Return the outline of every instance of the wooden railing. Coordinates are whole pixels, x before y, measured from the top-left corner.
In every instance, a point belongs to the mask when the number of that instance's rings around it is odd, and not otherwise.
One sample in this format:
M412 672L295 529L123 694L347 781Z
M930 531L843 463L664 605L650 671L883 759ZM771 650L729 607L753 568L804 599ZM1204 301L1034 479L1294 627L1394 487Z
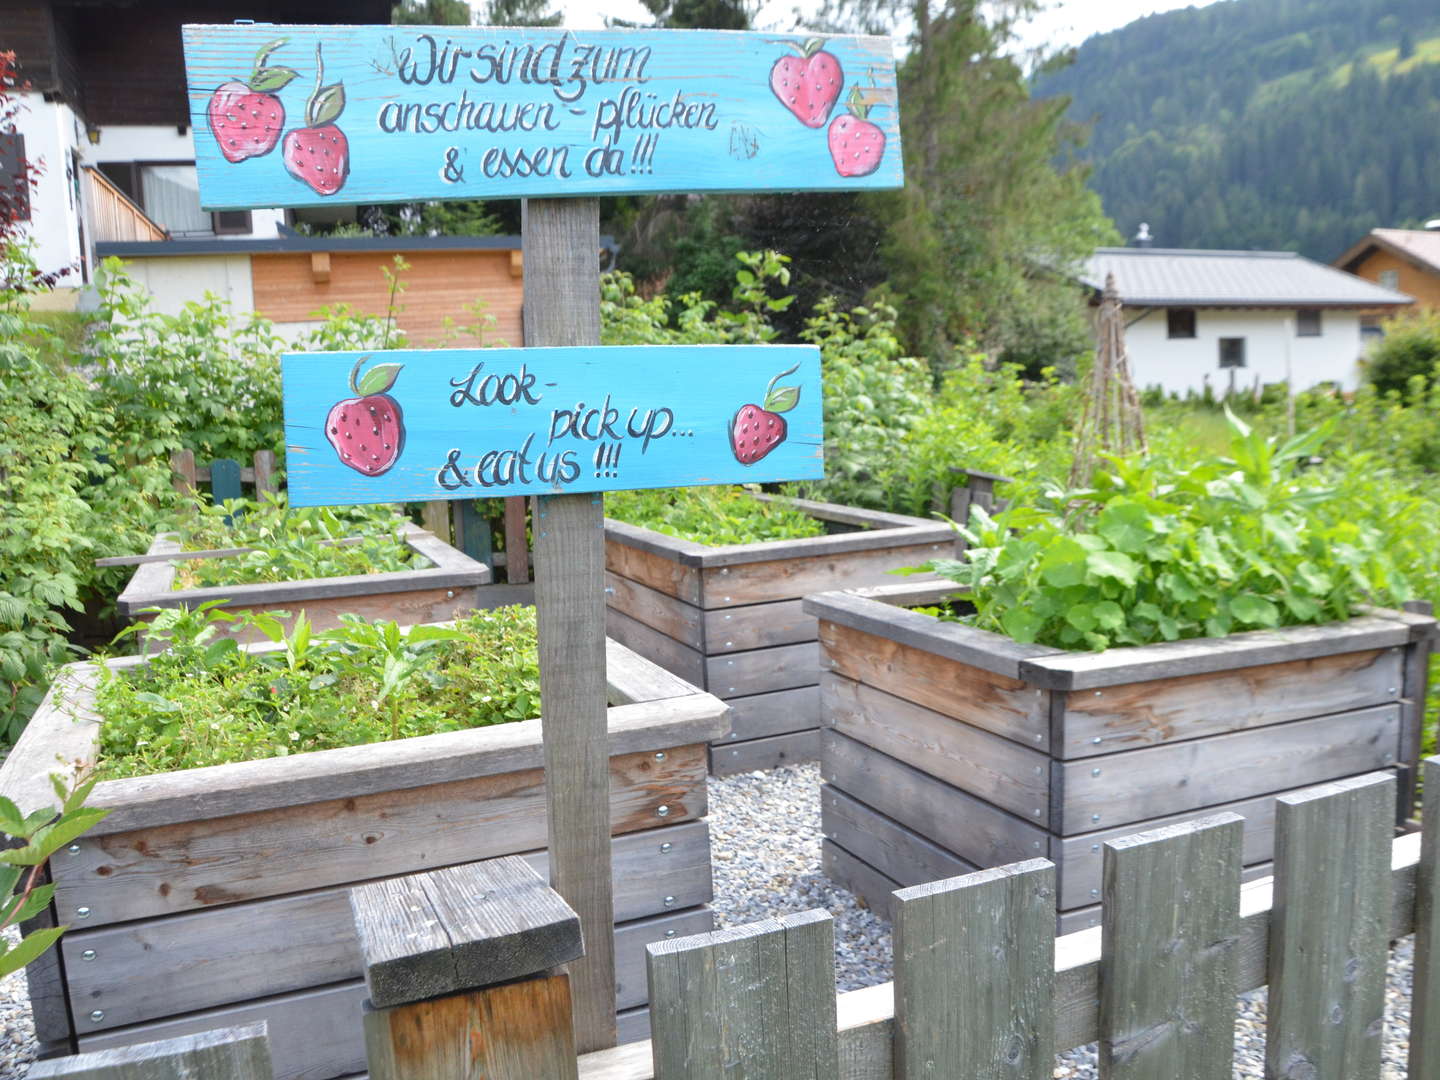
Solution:
M148 217L143 210L93 166L85 166L83 172L89 209L90 226L95 242L117 242L160 241L167 238L167 231Z

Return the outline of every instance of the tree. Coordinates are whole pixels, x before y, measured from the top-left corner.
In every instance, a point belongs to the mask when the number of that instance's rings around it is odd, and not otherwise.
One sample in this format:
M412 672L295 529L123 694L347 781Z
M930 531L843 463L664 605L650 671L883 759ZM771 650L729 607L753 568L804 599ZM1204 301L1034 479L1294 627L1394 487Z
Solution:
M549 8L548 0L489 0L480 20L481 24L499 26L556 27L563 22L563 11Z
M470 25L473 20L472 11L466 0L403 0L392 7L392 25Z

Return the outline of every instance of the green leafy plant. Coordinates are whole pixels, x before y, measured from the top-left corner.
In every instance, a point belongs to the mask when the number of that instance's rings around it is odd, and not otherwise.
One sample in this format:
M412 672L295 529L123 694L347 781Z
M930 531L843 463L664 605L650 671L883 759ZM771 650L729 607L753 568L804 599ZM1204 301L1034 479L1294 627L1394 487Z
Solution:
M352 745L529 719L539 714L539 677L534 608L514 606L480 611L450 626L417 626L403 632L395 623L347 617L342 626L317 634L302 611L285 630L286 612L229 614L208 603L196 609L158 609L151 625L128 628L126 636L143 634L150 656L145 664L108 670L96 696L101 719L99 776L133 776ZM229 633L233 625L256 630L272 644L241 649Z
M60 848L66 846L107 815L110 811L83 806L97 779L77 780L72 786L57 774L50 777L59 805L23 814L13 801L0 795L0 826L10 843L0 854L0 930L32 919L50 905L55 886L39 883L47 860ZM0 978L20 970L48 950L69 927L61 926L34 930L13 944L8 937L0 934Z
M825 530L822 522L784 502L757 499L744 487L705 487L701 488L667 489L608 493L606 497L606 515L612 518L698 543L717 545L740 544L823 535Z
M1026 642L1089 650L1348 618L1364 603L1397 604L1411 591L1376 527L1326 511L1334 492L1298 467L1311 458L1324 440L1323 430L1286 440L1264 437L1232 415L1230 456L1192 462L1112 458L1090 491L1050 490L1033 505L1013 507L993 517L978 512L978 525L964 531L971 545L964 560L937 560L930 567L965 587L977 610L972 624Z

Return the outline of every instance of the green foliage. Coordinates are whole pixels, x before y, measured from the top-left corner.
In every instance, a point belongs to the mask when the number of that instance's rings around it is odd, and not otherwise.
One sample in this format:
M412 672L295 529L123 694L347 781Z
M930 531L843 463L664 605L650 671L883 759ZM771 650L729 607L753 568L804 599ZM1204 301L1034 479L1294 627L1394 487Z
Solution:
M1440 382L1440 311L1427 310L1400 316L1385 323L1385 337L1374 344L1365 365L1366 376L1381 392L1410 393L1412 381L1419 380L1418 391Z
M1268 439L1234 418L1230 456L1186 462L1111 459L1111 469L1097 474L1094 490L1069 492L1053 489L1033 505L1012 507L990 519L981 511L964 561L940 560L932 568L965 586L977 609L973 624L1023 642L1092 650L1348 618L1367 602L1394 607L1411 593L1377 526L1336 512L1345 508L1320 478L1296 469L1320 447L1323 431L1284 440Z
M133 776L472 728L533 718L539 710L539 677L534 608L516 606L480 611L448 628L420 625L403 632L395 623L346 616L343 626L316 635L302 611L287 634L278 613L231 615L209 603L196 609L160 609L145 637L168 646L143 667L107 673L96 696L101 725L100 776ZM274 648L247 651L222 632L231 622L256 628L276 644Z
M96 782L94 778L69 784L59 774L52 774L51 780L59 806L42 808L26 815L9 799L0 795L0 829L8 840L0 854L0 930L36 917L52 902L55 885L39 883L45 864L52 855L109 814L108 810L83 807ZM69 927L61 926L33 931L14 944L7 935L0 935L0 979L21 969L47 951Z
M1361 8L1348 0L1257 2L1201 5L1144 18L1111 33L1091 37L1077 50L1074 65L1037 78L1038 96L1070 95L1072 117L1095 124L1090 146L1081 153L1096 164L1091 184L1125 234L1147 221L1164 247L1296 250L1324 262L1335 258L1377 226L1418 226L1436 211L1431 165L1440 155L1440 126L1435 123L1434 106L1440 91L1440 14L1431 0L1390 0ZM1416 49L1412 58L1401 60L1397 30L1384 27L1380 12L1400 25Z
M606 273L601 281L601 340L606 345L663 344L746 344L770 342L777 336L769 317L793 304L793 296L771 297L770 288L789 285L788 259L773 252L740 252L734 257L742 265L735 273L732 300L736 310L722 309L693 292L673 301L663 293L648 299L640 296L630 275L623 272Z
M740 544L824 535L823 523L785 502L755 499L748 489L740 487L698 487L607 493L605 504L607 517L699 543L714 545Z
M243 556L177 561L176 589L286 581L397 571L429 564L403 542L398 531L401 522L387 506L288 509L284 497L267 496L263 501L231 500L220 506L198 504L186 515L177 531L185 551L246 547L254 549ZM354 538L360 543L335 543Z

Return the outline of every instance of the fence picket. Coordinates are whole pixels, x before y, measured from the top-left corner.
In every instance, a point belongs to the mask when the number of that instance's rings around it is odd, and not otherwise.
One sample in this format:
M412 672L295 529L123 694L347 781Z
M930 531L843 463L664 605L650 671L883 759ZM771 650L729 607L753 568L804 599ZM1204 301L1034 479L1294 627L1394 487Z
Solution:
M1231 812L1166 827L1105 843L1104 851L1099 1066L1109 1080L1227 1080L1231 1077L1242 858L1243 818Z
M656 943L647 947L655 1080L718 1080L735 1076L782 1077L786 1080L836 1080L838 1072L832 918L824 911L812 911L719 931Z
M1416 878L1414 966L1408 1074L1411 1080L1440 1080L1440 1016L1431 1016L1432 1009L1440 1008L1440 964L1434 950L1440 942L1440 846L1440 828L1432 827L1440 818L1440 758L1431 757L1422 763L1424 800L1422 820L1432 825L1423 832L1420 862Z
M272 1080L273 1074L266 1024L262 1021L251 1025L202 1032L164 1040L34 1062L28 1075L38 1080L181 1080L192 1077L202 1080Z
M895 996L895 1075L898 1080L1045 1080L1053 1075L1054 1008L1055 869L1048 860L1038 859L896 891L894 908Z
M240 463L232 459L221 458L213 460L210 467L210 477L213 501L218 506L231 499L240 499L243 493Z
M1266 1074L1279 1080L1371 1080L1380 1076L1384 1009L1392 894L1390 863L1396 787L1393 774L1375 773L1327 784L1278 799L1274 894L1269 953L1269 990Z

